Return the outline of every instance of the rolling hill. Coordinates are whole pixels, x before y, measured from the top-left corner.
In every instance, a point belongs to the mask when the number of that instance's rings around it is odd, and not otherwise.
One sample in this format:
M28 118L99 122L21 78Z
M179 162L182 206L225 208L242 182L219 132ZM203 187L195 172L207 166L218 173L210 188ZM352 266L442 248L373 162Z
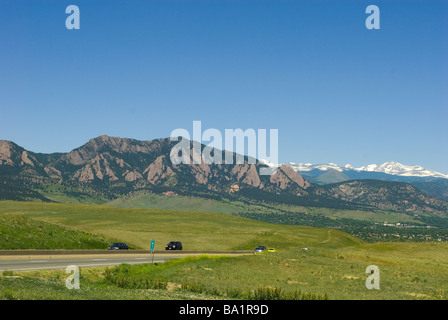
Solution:
M2 240L0 243L0 250L6 250L29 249L103 249L109 245L112 240L102 237L97 234L86 232L82 230L78 230L62 225L39 220L17 213L4 213L8 211L1 210L0 219L0 233Z
M269 243L273 246L280 248L315 245L325 243L328 247L363 243L363 241L344 232L333 230L331 239L328 238L328 230L301 226L289 226L265 223L250 219L217 213L190 211L180 211L153 209L119 208L102 205L70 204L26 202L0 201L0 218L8 219L12 216L28 221L32 226L37 223L42 225L42 230L48 231L50 225L69 226L71 230L99 235L104 239L118 239L129 244L138 249L148 249L151 239L157 239L155 250L164 250L165 244L176 239L181 239L184 245L184 250L251 250L261 242ZM65 239L64 233L58 233L55 237ZM59 248L55 243L53 249Z

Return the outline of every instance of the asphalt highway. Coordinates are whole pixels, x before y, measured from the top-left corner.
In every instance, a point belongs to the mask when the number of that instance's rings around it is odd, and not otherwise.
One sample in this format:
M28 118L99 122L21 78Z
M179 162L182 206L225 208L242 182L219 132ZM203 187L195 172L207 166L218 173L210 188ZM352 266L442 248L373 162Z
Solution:
M154 257L154 261L148 254L148 257L131 257L127 256L113 257L79 257L49 258L43 258L39 257L35 258L24 258L20 259L0 260L0 272L7 270L10 271L22 271L41 270L60 269L64 269L68 266L73 265L80 267L102 267L119 265L123 263L130 264L158 262L164 262L169 259L178 258L181 256L164 256Z
M97 251L52 251L48 250L36 251L0 251L0 272L7 271L26 271L39 270L64 269L72 265L80 267L100 267L115 266L121 264L157 263L161 263L171 259L176 259L189 256L208 254L233 255L248 254L248 252L167 252L164 251L160 252L156 251L153 258L149 252L141 251L111 252Z

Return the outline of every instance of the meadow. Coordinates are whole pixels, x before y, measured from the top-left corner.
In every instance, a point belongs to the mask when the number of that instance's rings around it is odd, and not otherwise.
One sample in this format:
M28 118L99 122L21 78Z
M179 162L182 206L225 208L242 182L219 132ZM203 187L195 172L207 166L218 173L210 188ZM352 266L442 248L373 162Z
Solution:
M324 243L328 247L361 243L362 241L345 233L330 229L295 226L289 226L259 222L251 219L216 213L151 209L121 208L99 205L2 201L0 205L0 214L19 214L32 219L46 223L66 226L71 229L98 235L104 238L113 239L126 243L135 249L148 249L152 239L156 239L155 250L164 250L165 244L171 241L182 241L184 250L211 250L215 251L230 250L252 250L256 245L265 244L276 248L303 247ZM333 241L327 240L331 236Z
M0 298L5 299L286 299L389 299L393 300L416 299L448 299L448 244L435 242L419 243L406 242L394 243L383 242L367 243L346 233L331 229L272 224L224 214L203 212L120 208L96 205L14 202L0 202L0 217L25 218L28 222L41 223L43 235L52 225L102 239L116 239L127 243L136 249L147 249L151 239L156 239L156 250L160 250L169 240L181 240L185 250L250 250L261 244L275 248L277 252L262 254L253 254L238 256L205 256L175 260L167 263L132 265L95 269L82 269L81 289L76 292L69 291L64 284L66 276L63 270L4 273L0 278ZM365 269L370 265L377 265L380 271L380 290L368 290L365 283L368 276ZM64 234L54 233L59 239Z

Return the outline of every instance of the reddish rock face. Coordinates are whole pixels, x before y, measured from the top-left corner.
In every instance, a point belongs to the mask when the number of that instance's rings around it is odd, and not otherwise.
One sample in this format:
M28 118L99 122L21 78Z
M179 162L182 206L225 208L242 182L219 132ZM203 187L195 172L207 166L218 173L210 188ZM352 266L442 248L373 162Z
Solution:
M277 172L270 176L270 182L276 185L283 190L289 187L294 186L298 186L304 189L306 189L311 186L310 182L304 178L290 167L283 165L277 170Z
M0 165L6 165L18 168L23 167L29 166L33 168L39 165L35 157L24 149L18 146L12 142L3 140L0 140Z
M173 170L168 166L165 163L165 156L160 156L144 170L143 175L146 175L147 179L147 181L154 183L158 181L163 179L169 175L174 174Z
M43 168L42 172L48 178L60 181L66 180L77 181L84 183L96 180L114 182L135 182L139 180L146 181L155 185L166 185L169 179L171 185L186 182L206 186L212 190L237 192L246 186L272 191L298 187L306 189L311 184L289 167L283 166L272 176L259 176L259 170L262 164L249 164L247 160L242 164L207 164L203 162L194 165L193 158L193 148L190 149L190 164L182 164L176 165L171 162L170 152L175 143L167 139L161 139L150 141L141 141L107 136L103 135L89 141L84 145L68 153L59 155L47 163L39 163L31 153L8 141L0 141L0 164L21 167Z

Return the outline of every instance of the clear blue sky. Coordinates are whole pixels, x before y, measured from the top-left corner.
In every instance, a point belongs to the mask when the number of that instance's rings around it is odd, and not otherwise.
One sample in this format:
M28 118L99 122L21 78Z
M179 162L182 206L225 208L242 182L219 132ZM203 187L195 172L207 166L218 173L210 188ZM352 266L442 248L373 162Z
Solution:
M184 128L192 132L192 120L201 120L203 129L279 129L279 162L339 163L358 166L389 161L413 164L448 173L448 1L388 1L211 0L79 1L0 0L0 139L11 140L34 152L67 152L101 134L147 140L169 136L173 129ZM81 30L67 30L65 7L76 4L81 11ZM380 8L380 30L369 30L365 27L366 7L372 4Z

